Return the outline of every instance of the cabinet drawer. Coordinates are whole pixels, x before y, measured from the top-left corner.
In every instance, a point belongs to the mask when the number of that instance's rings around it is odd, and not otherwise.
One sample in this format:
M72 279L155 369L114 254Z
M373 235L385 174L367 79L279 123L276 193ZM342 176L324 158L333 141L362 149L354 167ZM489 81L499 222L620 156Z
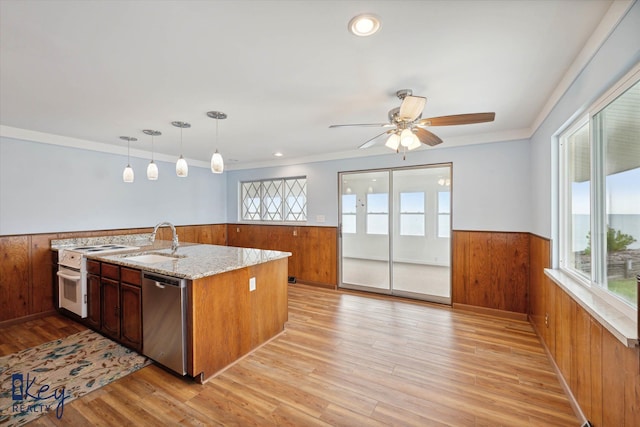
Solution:
M121 267L121 281L126 283L135 285L140 286L141 284L141 271L139 270Z
M100 275L100 262L92 260L88 260L86 261L87 265L87 272L90 274Z
M119 281L120 279L120 270L119 266L111 264L106 263L102 263L102 277L104 277L112 279Z

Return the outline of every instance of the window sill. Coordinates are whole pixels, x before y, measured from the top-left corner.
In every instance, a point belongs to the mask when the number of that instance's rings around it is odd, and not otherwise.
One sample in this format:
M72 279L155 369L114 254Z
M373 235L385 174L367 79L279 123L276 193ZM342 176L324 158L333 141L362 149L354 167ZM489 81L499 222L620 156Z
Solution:
M564 272L554 269L545 269L545 275L566 292L585 310L607 330L626 346L631 348L638 345L637 328L636 321L630 318L580 284Z

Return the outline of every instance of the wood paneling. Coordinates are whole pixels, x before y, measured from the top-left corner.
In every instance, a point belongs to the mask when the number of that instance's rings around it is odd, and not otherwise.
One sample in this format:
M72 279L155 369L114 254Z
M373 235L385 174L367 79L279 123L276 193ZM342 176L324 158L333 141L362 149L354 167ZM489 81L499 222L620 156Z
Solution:
M288 275L296 277L299 282L327 287L335 288L337 284L337 228L333 227L263 225L241 224L229 224L227 230L227 238L229 246L244 247L284 251L293 253L289 260Z
M54 292L57 288L56 265L52 261L54 257L50 249L50 240L55 239L150 233L153 227L128 229L99 230L14 236L0 236L0 293L3 297L0 301L0 321L16 321L21 318L30 318L36 315L49 313L55 310L57 298ZM180 241L207 244L226 245L227 224L209 224L209 225L178 226ZM169 228L163 227L158 232L157 239L172 240Z
M207 379L283 330L287 317L287 258L261 264L195 280L188 284L188 294L190 310L188 314L188 345L191 355L188 365L190 374L202 380ZM256 289L250 292L249 281L252 277L256 279Z
M474 231L454 231L453 238L453 255L452 266L453 272L452 295L453 303L476 306L520 313L527 313L528 307L529 261L529 233L478 232Z
M249 277L261 278L256 282L256 290L251 293L251 347L254 348L263 343L283 330L284 325L288 318L287 277L287 259L281 259L272 262L256 265L249 268Z
M55 234L49 234L47 235L35 235L31 236L31 251L29 264L31 268L31 279L30 283L31 299L30 313L37 313L50 311L54 309L54 300L53 295L55 287L55 283L57 266L53 266L50 247L50 240L56 236Z
M543 269L550 265L550 241L532 234L531 238L530 279L531 296L530 305L530 321L535 327L540 338L544 342L570 391L573 398L587 419L595 426L640 426L640 355L638 347L628 348L605 329L568 294L543 274ZM544 323L545 315L548 315L548 323Z
M0 321L8 320L30 315L30 266L29 262L30 254L30 240L29 236L15 236L13 237L0 237L0 293L2 296L0 299Z

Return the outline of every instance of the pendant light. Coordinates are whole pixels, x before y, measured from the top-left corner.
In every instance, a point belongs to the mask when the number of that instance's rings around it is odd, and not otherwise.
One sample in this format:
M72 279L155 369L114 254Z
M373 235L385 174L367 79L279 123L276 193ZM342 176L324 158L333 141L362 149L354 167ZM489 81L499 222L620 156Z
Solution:
M145 129L142 132L152 137L152 151L151 160L147 168L147 178L150 180L158 180L158 168L154 161L154 137L161 135L161 132L159 131Z
M223 173L224 167L224 162L222 157L217 148L216 149L212 156L211 161L211 172L219 174ZM228 117L225 113L217 111L211 111L206 113L208 117L216 119L216 141L215 139L216 147L218 144L218 123L220 119L225 119Z
M126 183L134 183L134 172L130 165L130 141L137 141L137 138L125 136L120 136L120 139L127 141L127 153L128 161L126 166L123 172L123 181Z
M190 124L185 122L179 121L173 121L172 125L180 128L180 156L176 164L176 173L178 177L188 177L188 167L187 163L182 154L182 147L183 139L182 130L185 128L190 128L191 126Z

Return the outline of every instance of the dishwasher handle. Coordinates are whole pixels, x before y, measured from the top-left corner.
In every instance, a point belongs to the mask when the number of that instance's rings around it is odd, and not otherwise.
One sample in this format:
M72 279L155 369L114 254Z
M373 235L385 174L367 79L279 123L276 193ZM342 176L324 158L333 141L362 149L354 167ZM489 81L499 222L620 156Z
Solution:
M182 288L186 286L186 280L181 278L174 277L162 275L155 273L147 272L143 272L143 281L149 281L154 282L155 286L161 289L163 289L167 286Z

